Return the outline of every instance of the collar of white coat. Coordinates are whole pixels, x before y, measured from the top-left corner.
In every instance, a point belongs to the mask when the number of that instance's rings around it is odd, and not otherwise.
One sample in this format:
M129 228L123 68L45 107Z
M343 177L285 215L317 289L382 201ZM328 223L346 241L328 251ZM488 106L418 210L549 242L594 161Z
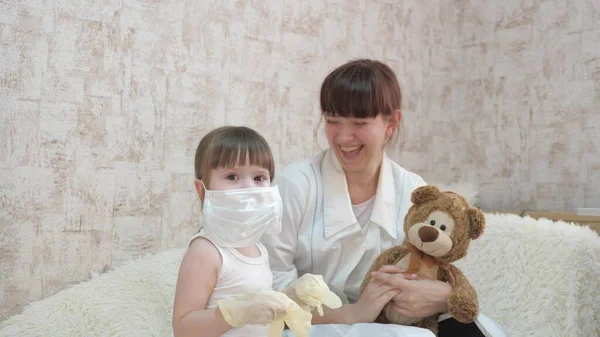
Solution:
M354 225L360 228L354 215L345 175L339 162L333 151L327 149L322 165L324 228L323 237L329 237ZM384 152L379 179L370 221L380 226L393 238L397 239L396 210L396 183L393 175L391 161Z

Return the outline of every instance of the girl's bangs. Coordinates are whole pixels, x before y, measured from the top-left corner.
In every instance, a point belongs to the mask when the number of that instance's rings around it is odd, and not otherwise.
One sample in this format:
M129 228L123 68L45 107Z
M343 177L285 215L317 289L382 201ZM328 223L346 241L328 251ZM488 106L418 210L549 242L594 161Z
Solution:
M209 167L213 169L218 168L231 168L248 165L254 165L264 168L269 171L272 179L274 175L274 161L270 149L266 143L260 139L244 133L239 133L228 137L223 137L215 142L211 147L209 158L210 158Z

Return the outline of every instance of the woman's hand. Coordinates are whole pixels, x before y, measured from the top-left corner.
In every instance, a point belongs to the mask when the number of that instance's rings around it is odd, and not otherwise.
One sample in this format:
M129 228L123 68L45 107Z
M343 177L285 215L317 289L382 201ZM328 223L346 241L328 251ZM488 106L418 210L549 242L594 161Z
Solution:
M371 274L374 279L385 283L395 288L399 292L392 300L394 310L405 316L417 318L427 317L438 313L447 311L447 301L452 291L452 287L448 284L437 280L421 279L416 279L412 276L401 274L404 271L397 266L390 265L381 267L381 268Z
M384 281L376 279L371 279L370 281L364 289L356 303L352 304L352 323L373 323L383 309L385 305L401 292L392 285L388 284Z

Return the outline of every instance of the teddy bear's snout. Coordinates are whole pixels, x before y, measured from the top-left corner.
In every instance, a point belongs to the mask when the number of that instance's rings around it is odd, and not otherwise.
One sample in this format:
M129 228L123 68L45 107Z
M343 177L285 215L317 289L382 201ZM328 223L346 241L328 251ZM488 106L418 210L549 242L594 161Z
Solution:
M418 234L418 235L422 242L431 242L435 241L438 237L439 233L437 229L433 227L428 226L424 226L419 229Z

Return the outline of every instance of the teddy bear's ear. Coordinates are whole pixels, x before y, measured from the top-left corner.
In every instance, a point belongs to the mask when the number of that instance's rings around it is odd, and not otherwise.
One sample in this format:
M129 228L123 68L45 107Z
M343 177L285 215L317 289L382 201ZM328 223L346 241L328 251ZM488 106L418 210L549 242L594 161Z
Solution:
M411 201L413 204L418 205L428 201L434 200L440 197L441 193L438 187L431 185L422 186L417 188L412 192Z
M470 208L468 211L470 225L469 232L469 237L474 240L478 238L483 233L485 226L485 217L484 213L480 210L475 208Z

